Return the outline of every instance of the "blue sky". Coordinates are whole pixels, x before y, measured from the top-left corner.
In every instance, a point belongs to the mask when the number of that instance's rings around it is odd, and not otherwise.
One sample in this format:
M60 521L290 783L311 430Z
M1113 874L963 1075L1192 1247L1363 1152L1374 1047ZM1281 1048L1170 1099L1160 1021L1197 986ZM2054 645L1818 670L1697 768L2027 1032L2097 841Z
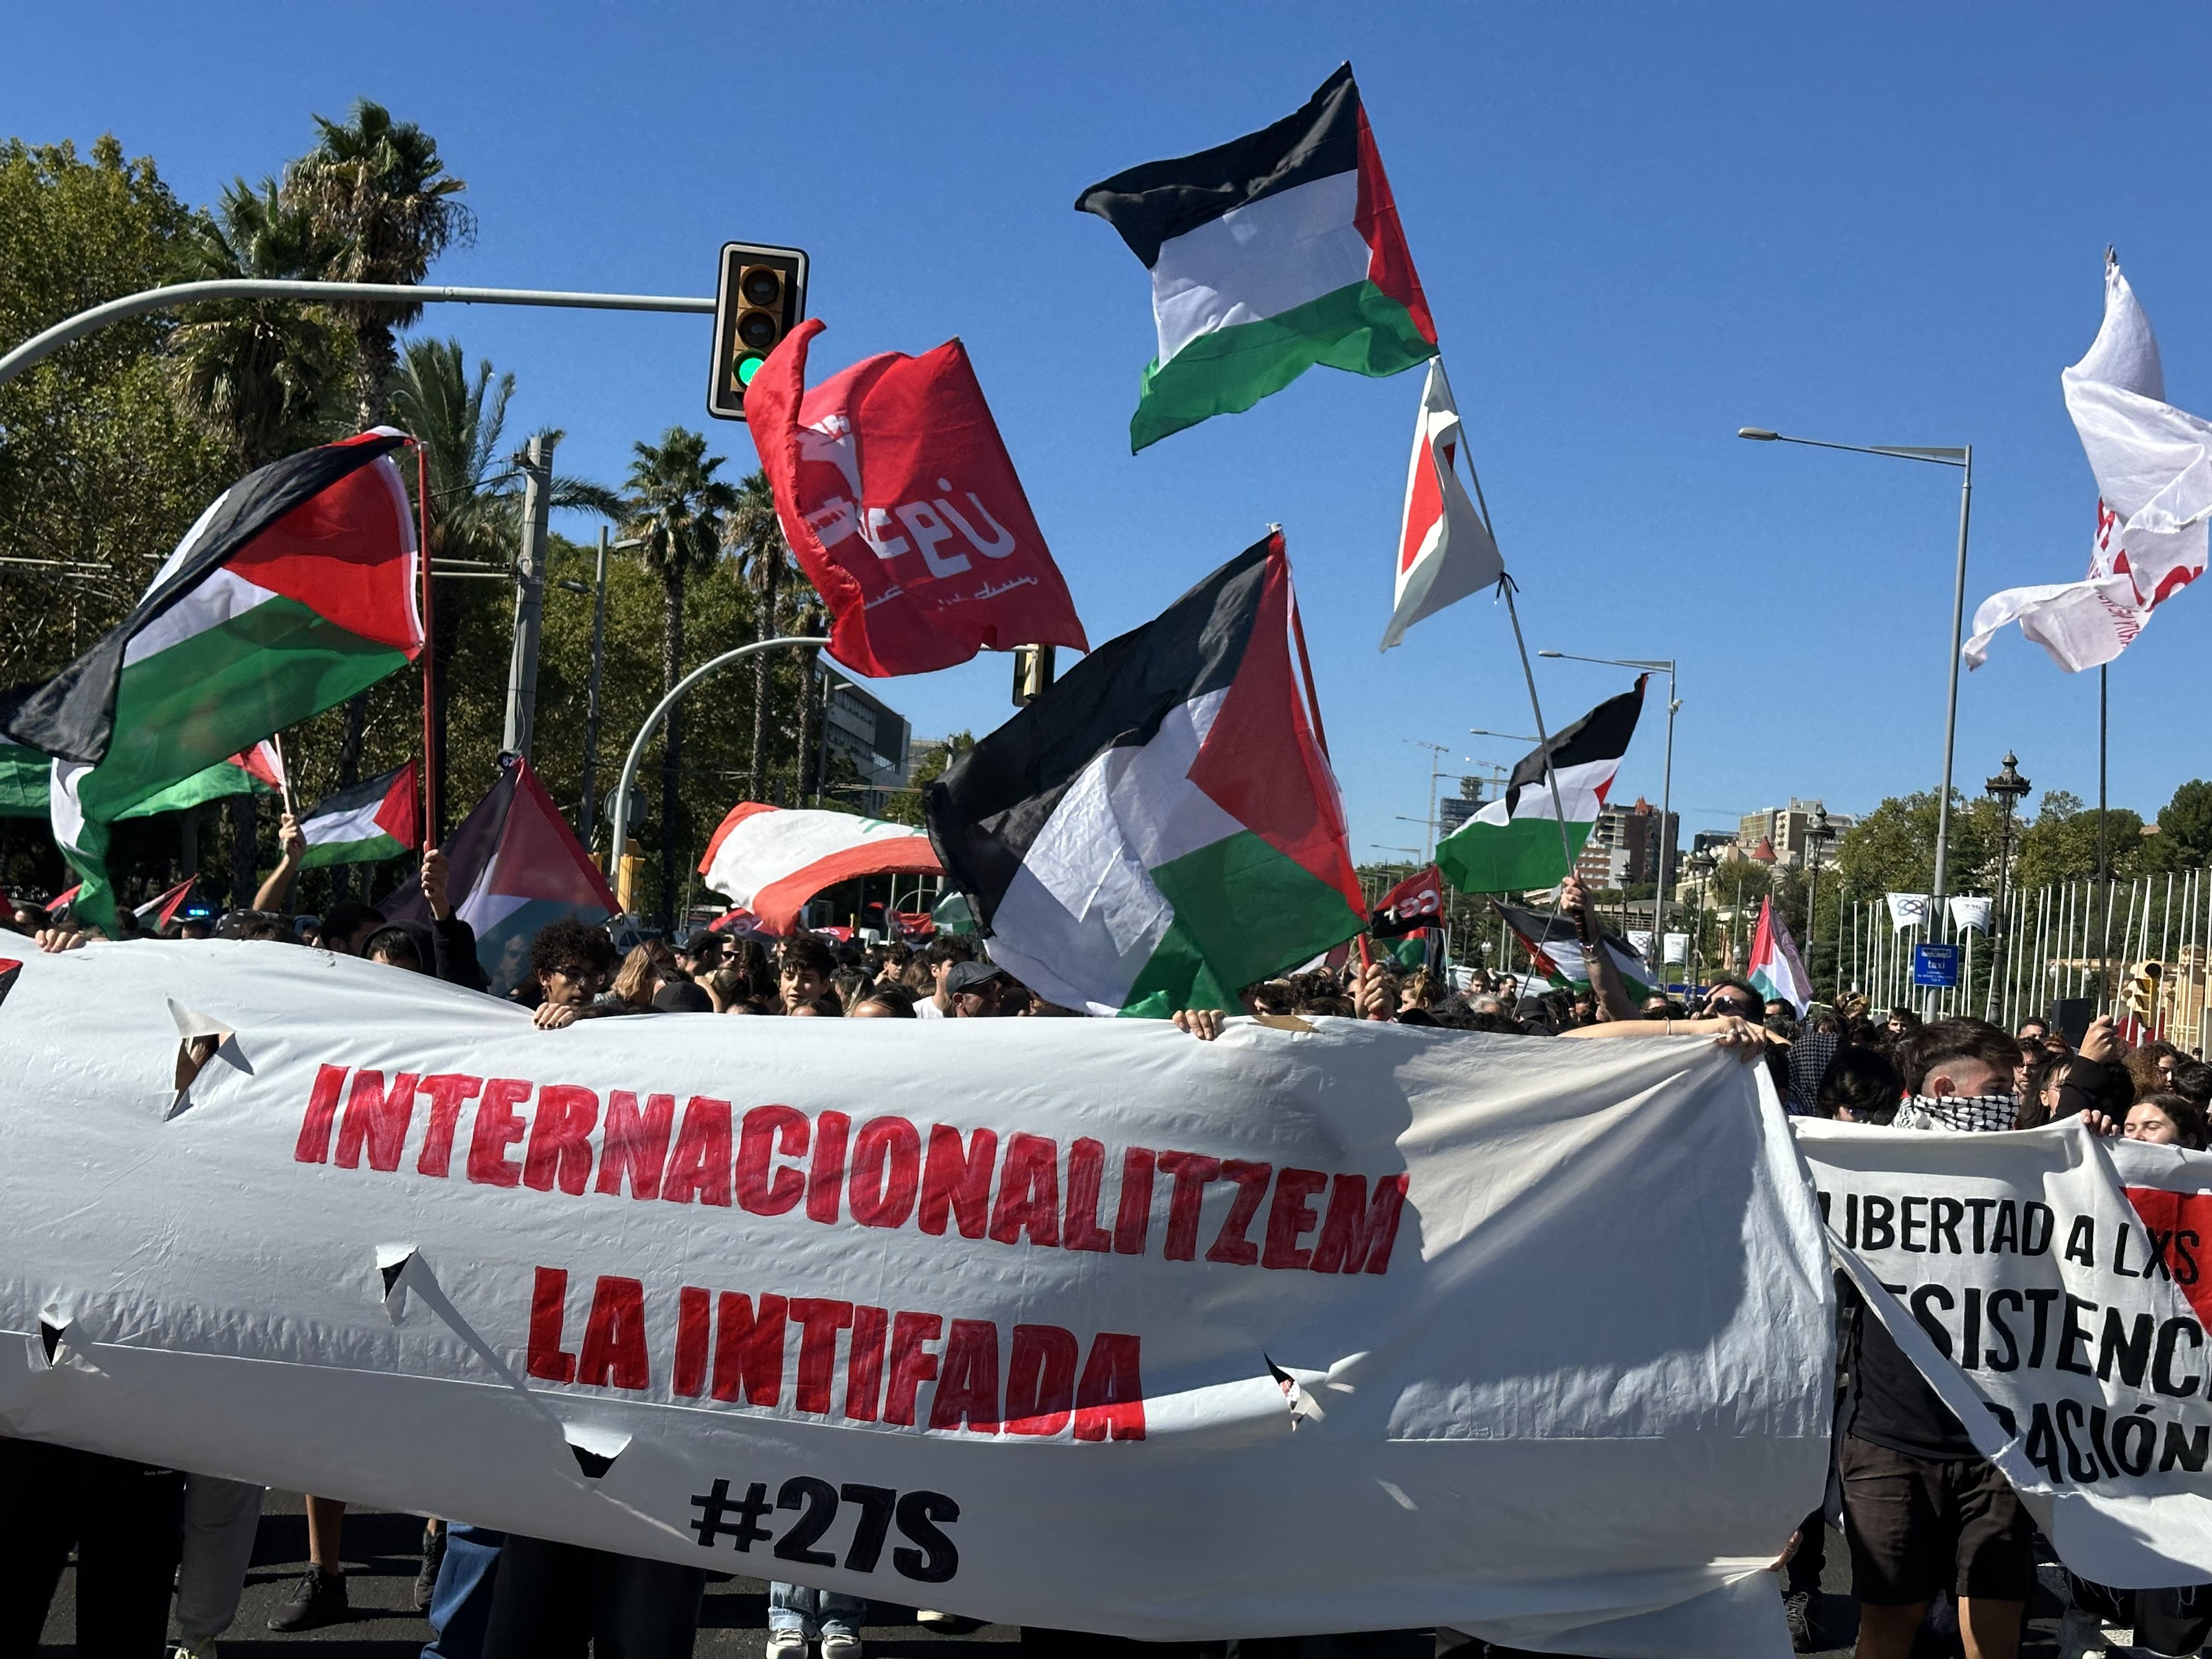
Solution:
M811 252L818 373L869 353L964 339L1094 641L1142 622L1274 520L1285 525L1358 857L1419 839L1431 742L1509 764L1516 745L1467 737L1467 728L1529 729L1504 612L1469 600L1378 658L1419 373L1377 382L1320 370L1260 406L1128 455L1126 425L1152 340L1144 272L1106 225L1069 209L1080 188L1125 166L1215 143L1293 110L1341 58L1352 57L1434 314L1534 647L1681 660L1674 797L1686 834L1800 793L1852 811L1937 780L1957 496L1949 471L1735 440L1744 423L1854 442L1975 445L1977 483L1968 608L1996 588L2081 572L2095 495L2057 389L2099 321L2100 251L2113 241L2160 334L2172 398L2212 413L2212 309L2199 177L2212 117L2201 85L2212 19L2202 8L1719 5L681 7L549 3L524 10L462 4L387 13L266 5L19 10L0 70L0 127L36 142L114 132L192 201L276 167L362 93L434 131L482 227L435 274L454 283L703 294L725 239L799 244ZM704 320L446 307L426 324L519 377L518 428L564 427L563 471L618 482L633 440L704 421ZM1962 687L1957 777L1975 788L2010 746L2035 784L2094 795L2096 690L2013 635ZM2152 812L2180 780L2207 772L2197 706L2212 596L2182 595L2113 671L2112 799ZM995 725L1008 711L1003 658L875 688L927 733ZM1540 663L1547 715L1562 721L1626 683L1620 671ZM1620 787L1658 797L1662 733L1656 696ZM713 424L734 471L753 465L744 428Z

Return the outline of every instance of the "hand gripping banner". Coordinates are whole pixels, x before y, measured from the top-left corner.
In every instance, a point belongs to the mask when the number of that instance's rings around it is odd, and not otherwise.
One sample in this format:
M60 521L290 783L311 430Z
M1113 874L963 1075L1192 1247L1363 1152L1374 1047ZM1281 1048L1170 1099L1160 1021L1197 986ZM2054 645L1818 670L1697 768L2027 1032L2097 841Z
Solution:
M2203 1322L2212 1308L2212 1154L2093 1135L2077 1122L2002 1134L1943 1133L1794 1120L1841 1261L1898 1344L2021 1495L2067 1566L2100 1584L2148 1589L2212 1577L2212 1411Z
M1830 1410L1829 1282L1816 1210L1765 1074L1695 1041L1558 1042L1325 1019L1287 1030L1239 1021L1212 1044L1156 1022L1052 1019L916 1023L643 1016L538 1031L516 1007L383 965L290 947L212 941L112 944L25 960L1 1010L0 1431L676 1561L1027 1624L1170 1639L1445 1626L1582 1655L1787 1652L1769 1565L1822 1489Z

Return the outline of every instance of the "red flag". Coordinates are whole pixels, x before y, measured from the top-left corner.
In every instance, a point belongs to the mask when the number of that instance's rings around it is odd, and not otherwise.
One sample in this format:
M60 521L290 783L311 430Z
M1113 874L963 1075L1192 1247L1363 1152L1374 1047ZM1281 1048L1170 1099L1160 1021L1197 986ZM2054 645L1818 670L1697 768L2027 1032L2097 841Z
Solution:
M809 391L803 388L809 343L824 325L809 319L774 350L753 378L745 406L788 544L834 615L830 653L854 672L875 677L927 672L966 662L979 651L1047 642L1088 650L1087 639L958 339L918 358L892 352L866 358Z
M1372 912L1370 932L1379 939L1402 935L1430 925L1443 912L1443 883L1437 866L1433 864L1406 878L1384 895Z

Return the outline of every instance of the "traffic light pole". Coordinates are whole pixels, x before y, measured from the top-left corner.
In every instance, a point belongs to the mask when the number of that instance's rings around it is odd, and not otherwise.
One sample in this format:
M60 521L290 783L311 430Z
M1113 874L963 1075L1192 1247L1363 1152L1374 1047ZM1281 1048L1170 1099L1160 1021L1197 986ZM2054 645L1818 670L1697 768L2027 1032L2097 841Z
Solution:
M201 302L252 298L295 298L306 303L369 300L410 305L440 302L669 313L713 315L714 299L551 290L240 278L173 284L124 296L76 313L0 356L0 385L3 385L52 353L113 323L155 312Z

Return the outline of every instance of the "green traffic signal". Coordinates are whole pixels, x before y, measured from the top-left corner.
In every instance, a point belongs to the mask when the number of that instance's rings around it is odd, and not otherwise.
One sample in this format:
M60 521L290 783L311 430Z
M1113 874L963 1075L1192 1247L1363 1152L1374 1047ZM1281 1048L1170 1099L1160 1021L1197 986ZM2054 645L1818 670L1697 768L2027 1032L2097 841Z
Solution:
M741 386L749 386L764 360L757 356L749 356L740 361L736 368L736 378Z

